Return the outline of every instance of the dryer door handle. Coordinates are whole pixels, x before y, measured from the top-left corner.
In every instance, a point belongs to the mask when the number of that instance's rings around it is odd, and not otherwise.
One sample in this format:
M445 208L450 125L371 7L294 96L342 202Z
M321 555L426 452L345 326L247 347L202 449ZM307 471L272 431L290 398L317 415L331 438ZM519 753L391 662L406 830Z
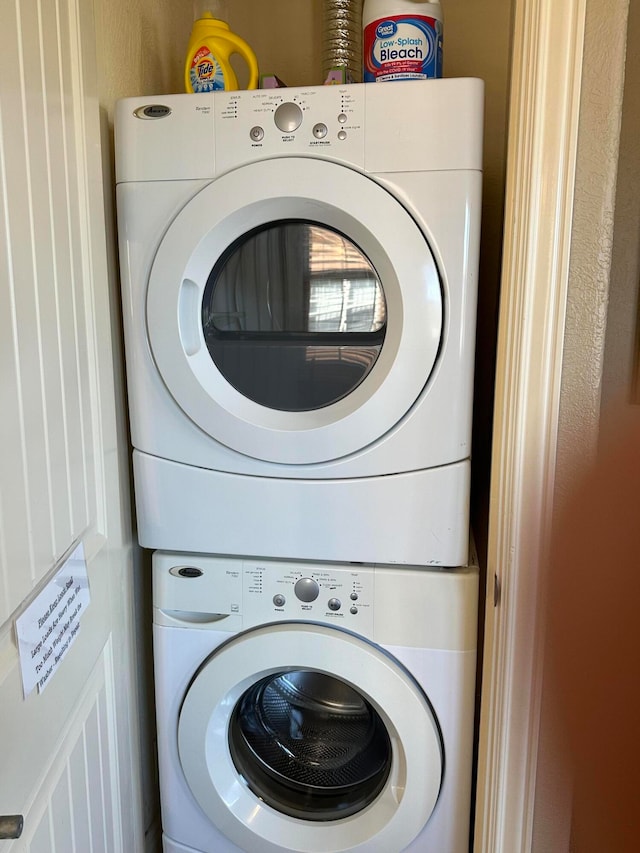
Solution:
M180 287L178 298L178 317L179 333L182 346L187 356L193 356L199 351L202 343L201 326L199 322L200 312L200 298L198 285L190 279L184 279Z

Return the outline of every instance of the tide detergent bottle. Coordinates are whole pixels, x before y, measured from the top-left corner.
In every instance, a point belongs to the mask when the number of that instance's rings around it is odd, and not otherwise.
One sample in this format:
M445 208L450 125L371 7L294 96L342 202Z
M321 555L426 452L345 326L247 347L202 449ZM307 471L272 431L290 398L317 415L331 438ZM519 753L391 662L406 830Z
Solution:
M189 42L185 66L185 86L187 93L194 92L198 93L219 90L238 90L238 80L230 62L230 56L235 53L239 54L247 64L249 71L248 89L256 89L258 85L258 65L254 52L244 40L230 30L229 25L224 21L214 18L210 12L205 12L194 23Z

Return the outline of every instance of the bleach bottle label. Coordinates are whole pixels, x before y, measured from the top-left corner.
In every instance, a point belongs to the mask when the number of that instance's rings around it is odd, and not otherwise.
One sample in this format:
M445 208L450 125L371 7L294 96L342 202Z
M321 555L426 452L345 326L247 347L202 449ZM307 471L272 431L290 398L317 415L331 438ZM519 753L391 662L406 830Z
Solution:
M436 78L442 77L442 22L432 17L413 15L393 15L370 22L364 29L364 82L382 82L398 80Z

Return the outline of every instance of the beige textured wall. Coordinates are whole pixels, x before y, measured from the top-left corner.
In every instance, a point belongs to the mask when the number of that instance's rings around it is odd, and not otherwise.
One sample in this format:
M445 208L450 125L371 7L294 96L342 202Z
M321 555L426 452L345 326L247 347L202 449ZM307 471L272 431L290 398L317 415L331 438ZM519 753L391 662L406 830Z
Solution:
M596 0L587 0L587 11L580 114L577 167L566 325L564 343L557 474L558 489L562 492L572 483L577 468L594 455L597 443L601 400L608 299L613 247L615 199L624 78L628 0L610 0L604 16L602 4Z
M615 209L613 249L605 345L602 397L603 410L607 410L621 401L630 401L634 381L636 350L638 335L638 293L640 277L640 6L636 1L629 5L629 13L623 109ZM640 402L636 395L635 402Z
M184 90L183 76L186 50L193 19L192 0L94 0L95 6L100 99L101 105L111 117L114 101L118 98L137 95L176 93Z
M322 83L321 57L320 51L321 39L322 0L281 0L266 3L262 0L227 0L228 18L231 29L247 41L255 51L261 73L276 75L289 86L318 85Z

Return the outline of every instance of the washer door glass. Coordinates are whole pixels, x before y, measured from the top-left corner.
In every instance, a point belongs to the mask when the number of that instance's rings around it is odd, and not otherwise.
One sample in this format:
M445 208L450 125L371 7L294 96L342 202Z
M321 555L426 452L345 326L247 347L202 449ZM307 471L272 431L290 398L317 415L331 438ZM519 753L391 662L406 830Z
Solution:
M247 164L214 180L189 199L170 224L153 260L147 291L147 329L155 366L178 406L203 432L230 449L264 461L287 464L313 464L339 459L369 446L393 429L424 393L436 364L445 332L444 290L426 235L400 201L374 180L349 168L325 161L290 157Z
M235 706L229 729L229 749L235 765L254 793L271 806L284 814L309 820L331 820L348 816L363 809L376 799L388 778L391 766L392 750L388 733L378 713L360 693L339 679L321 673L306 671L286 671L260 680L246 691Z
M202 321L206 345L217 368L236 390L259 405L286 411L307 411L333 404L353 391L371 371L383 344L386 327L386 302L381 284L372 263L348 237L319 223L295 221L268 224L242 236L217 262L207 282L202 301Z

